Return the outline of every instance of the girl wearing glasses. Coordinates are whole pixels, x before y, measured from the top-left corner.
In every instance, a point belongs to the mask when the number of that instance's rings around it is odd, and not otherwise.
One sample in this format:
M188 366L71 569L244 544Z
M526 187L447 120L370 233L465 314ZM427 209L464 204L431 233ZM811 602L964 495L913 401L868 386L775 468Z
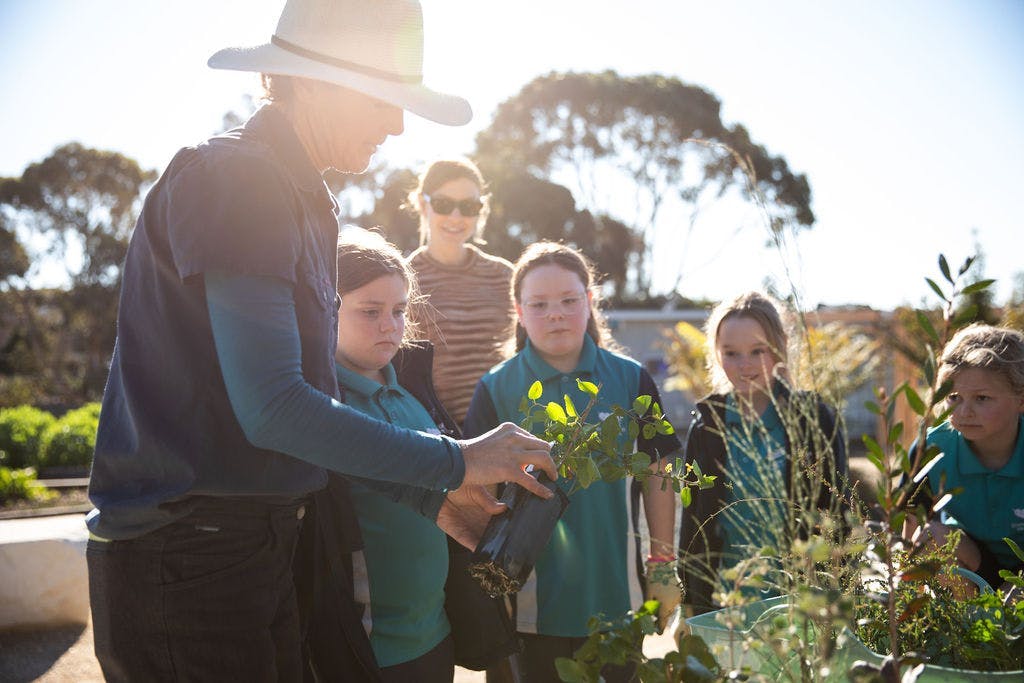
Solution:
M516 316L515 355L486 374L478 383L465 420L466 434L479 434L504 421L521 420L520 403L535 380L543 383L542 404L570 395L576 406L586 406L590 398L577 387L577 377L602 386L592 416L603 420L612 404L630 406L638 395L650 395L655 402L661 402L654 381L639 363L608 348L614 345L597 308L597 295L591 266L580 252L561 244L540 241L527 248L514 267L512 287ZM571 656L586 640L588 619L598 614L614 620L642 602L639 536L629 523L638 519L639 486L628 487L624 480L597 483L575 493L528 581L516 597L516 624L524 646L518 661L522 681L556 681L555 658ZM662 489L654 478L641 490L651 543L647 564L647 596L661 602L660 625L664 626L681 599L674 569L674 494L671 488ZM657 435L651 439L638 438L637 449L653 457L652 471L681 451L675 435ZM607 681L629 680L631 672L619 667L602 673ZM632 447L624 429L622 449Z
M413 307L410 314L422 323L425 336L435 347L433 370L435 383L440 400L457 422L462 423L477 379L502 358L504 340L511 326L513 314L509 293L512 265L504 259L487 254L472 243L479 242L488 211L484 180L478 168L466 158L436 160L421 174L417 187L410 193L409 204L417 208L420 218L421 247L410 255L408 262L416 273L424 302Z

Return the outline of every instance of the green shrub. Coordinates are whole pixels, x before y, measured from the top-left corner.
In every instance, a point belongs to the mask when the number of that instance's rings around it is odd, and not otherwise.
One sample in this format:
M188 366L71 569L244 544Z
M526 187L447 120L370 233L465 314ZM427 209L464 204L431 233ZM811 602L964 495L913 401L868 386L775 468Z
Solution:
M42 436L40 447L40 465L44 467L70 467L87 466L91 464L97 431L100 403L91 403L75 410L70 411L49 426Z
M52 414L29 405L22 405L16 407L0 409L0 452L6 453L6 457L0 456L0 465L14 469L38 464L41 438L45 430L57 421Z
M10 501L23 500L41 501L49 499L57 495L36 481L34 468L13 469L6 467L0 467L0 506Z

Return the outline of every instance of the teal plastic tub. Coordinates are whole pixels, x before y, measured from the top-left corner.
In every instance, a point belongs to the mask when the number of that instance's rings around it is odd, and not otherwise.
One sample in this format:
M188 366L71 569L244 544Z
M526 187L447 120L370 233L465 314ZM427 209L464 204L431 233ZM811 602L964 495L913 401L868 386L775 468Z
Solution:
M789 597L782 596L753 602L742 607L722 609L686 619L692 634L702 637L723 668L730 669L747 666L753 671L773 678L779 681L799 680L799 665L796 652L782 662L770 648L752 649L745 645L749 639L767 641L774 619L788 619ZM997 672L971 671L927 664L918 679L918 683L1024 683L1024 670ZM851 665L859 660L880 665L885 656L871 650L850 631L845 629L843 642L831 665L832 674L826 681L844 682L848 680L846 673Z

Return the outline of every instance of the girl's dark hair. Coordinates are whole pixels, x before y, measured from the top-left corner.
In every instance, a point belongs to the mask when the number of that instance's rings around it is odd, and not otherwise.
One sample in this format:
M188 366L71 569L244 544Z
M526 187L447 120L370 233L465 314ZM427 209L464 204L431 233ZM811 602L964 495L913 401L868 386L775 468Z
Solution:
M962 369L979 369L990 370L1005 378L1014 393L1018 395L1024 395L1024 334L1016 330L979 323L975 323L960 330L953 336L943 349L940 360L938 375L940 382L954 378Z
M542 241L529 245L514 265L511 283L511 295L516 304L521 304L521 294L523 278L533 269L545 265L556 265L577 275L590 295L590 315L587 325L586 332L598 346L617 351L618 347L612 338L606 322L599 309L600 298L593 266L585 256L574 248L556 242ZM515 323L514 340L514 352L521 351L525 346L527 338L526 331L517 319Z
M418 177L417 184L409 193L406 205L415 212L420 213L419 232L421 246L427 242L429 227L425 215L419 212L419 200L424 195L430 195L443 185L450 181L465 178L476 184L480 191L483 207L478 217L476 230L473 240L479 243L485 243L482 239L482 232L489 213L489 205L484 178L475 163L464 157L434 160Z
M337 252L338 282L337 293L343 300L345 295L370 283L378 278L390 275L398 275L408 287L409 309L419 297L415 273L404 261L400 252L395 246L389 243L378 233L347 225L339 237ZM407 317L402 342L403 346L414 340L418 330L415 321Z

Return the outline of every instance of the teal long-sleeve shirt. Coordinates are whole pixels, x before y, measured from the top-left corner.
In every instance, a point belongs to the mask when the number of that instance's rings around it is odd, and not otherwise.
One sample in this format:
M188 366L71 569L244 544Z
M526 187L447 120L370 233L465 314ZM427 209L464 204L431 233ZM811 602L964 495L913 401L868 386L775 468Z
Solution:
M230 402L245 436L257 447L278 451L353 478L433 520L448 490L459 487L466 471L459 446L448 437L404 429L372 418L311 387L301 373L301 349L290 283L273 277L237 275L213 272L205 274L207 304L218 358Z

